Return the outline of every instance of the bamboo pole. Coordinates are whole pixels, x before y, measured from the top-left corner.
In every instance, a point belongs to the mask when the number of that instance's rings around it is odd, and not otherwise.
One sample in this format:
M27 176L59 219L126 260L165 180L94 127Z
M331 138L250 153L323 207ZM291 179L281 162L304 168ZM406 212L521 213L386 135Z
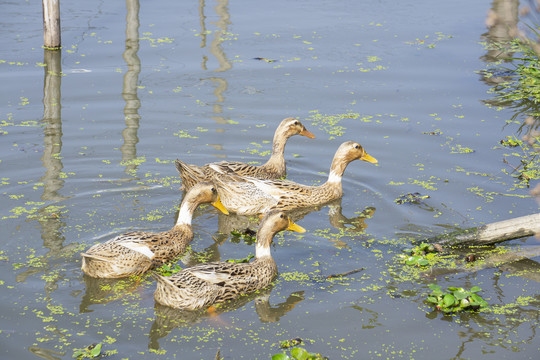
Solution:
M508 240L540 234L540 213L525 216L488 224L479 227L456 231L438 236L428 239L428 242L435 243L446 246L473 245L489 245Z
M48 49L59 49L61 45L60 12L60 7L59 0L42 0L43 8L43 18L44 40L44 47Z

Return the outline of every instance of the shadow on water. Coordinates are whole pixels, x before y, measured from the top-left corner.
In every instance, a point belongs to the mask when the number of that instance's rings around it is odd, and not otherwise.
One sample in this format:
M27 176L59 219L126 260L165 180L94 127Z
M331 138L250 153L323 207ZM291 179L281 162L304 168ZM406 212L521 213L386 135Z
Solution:
M190 326L211 317L219 326L229 326L219 319L219 315L243 307L254 299L255 310L261 322L266 323L279 321L280 318L292 310L300 302L304 300L304 295L303 291L298 291L290 294L285 301L274 306L271 305L269 299L273 287L271 284L269 287L248 295L243 296L238 299L207 309L203 309L195 311L180 310L165 306L156 303L154 308L156 317L149 334L149 343L148 347L155 350L159 349L159 339L165 337L173 330L177 328Z

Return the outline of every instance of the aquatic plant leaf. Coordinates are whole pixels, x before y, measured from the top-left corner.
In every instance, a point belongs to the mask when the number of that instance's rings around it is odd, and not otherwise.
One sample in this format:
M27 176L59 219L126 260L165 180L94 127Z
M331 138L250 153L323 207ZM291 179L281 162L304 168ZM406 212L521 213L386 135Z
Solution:
M472 294L470 297L472 301L477 302L475 303L479 303L484 302L484 301L480 296L476 294Z
M480 287L476 286L475 286L471 288L470 291L472 293L476 293L482 290Z
M290 358L287 354L283 353L280 353L273 355L271 359L274 360L290 360Z
M457 299L460 300L466 299L469 295L469 293L464 291L462 290L464 289L460 289L453 292L453 296Z
M443 303L445 307L450 307L455 304L456 300L454 296L450 294L445 294L443 298Z
M428 286L432 291L432 296L441 296L443 293L441 289L441 286L434 284L429 284Z
M98 343L92 350L91 348L90 355L95 358L99 356L101 353L102 343Z
M292 359L301 360L307 360L308 356L308 352L304 349L299 347L295 348L294 347L291 351L291 356L294 358Z
M437 297L432 296L428 296L427 301L432 303L437 304L439 300L438 299Z
M460 303L460 308L464 309L465 308L470 306L471 304L469 300L465 298L466 299L462 299Z
M418 256L411 256L406 260L406 264L409 265L416 265L420 259L422 257Z
M429 265L429 260L425 259L426 258L422 258L417 261L417 264L421 266L425 266Z

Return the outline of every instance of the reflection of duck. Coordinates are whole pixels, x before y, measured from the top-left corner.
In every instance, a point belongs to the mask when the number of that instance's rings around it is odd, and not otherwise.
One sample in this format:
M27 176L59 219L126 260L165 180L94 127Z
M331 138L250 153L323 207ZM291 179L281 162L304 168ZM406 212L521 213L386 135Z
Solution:
M217 208L226 213L220 202L219 197L214 187L210 184L204 183L192 188L185 196L181 204L177 222L172 229L164 232L156 233L137 231L122 234L108 241L92 246L86 253L82 253L82 270L88 275L100 278L117 278L141 274L150 269L160 265L175 258L184 252L186 247L193 238L191 223L194 211L201 204L210 202Z
M158 281L154 297L157 303L177 308L196 310L215 303L234 299L244 294L261 289L269 285L277 273L277 266L271 255L270 248L272 240L276 233L285 229L300 232L306 232L303 228L293 223L285 213L278 211L272 211L265 215L257 233L256 257L254 261L246 263L213 262L200 264L183 270L169 277L153 274Z
M204 181L210 181L211 177L214 172L225 173L234 173L243 176L249 176L262 179L277 179L286 176L286 165L284 155L284 151L287 140L292 136L297 135L302 135L311 138L315 137L312 133L307 130L302 123L294 118L285 118L276 129L273 141L272 155L264 165L256 166L240 162L234 162L224 161L216 163L207 164L201 167L194 165L187 164L179 160L174 162L182 180L182 189L186 190L190 188L195 184Z
M85 284L86 291L82 297L79 307L79 312L82 313L92 312L89 306L96 304L105 304L125 297L137 291L140 287L140 278L110 279L96 278L85 275L83 277Z
M270 286L245 296L242 296L221 306L213 308L211 313L205 309L193 310L174 309L168 306L164 306L156 303L154 309L156 317L149 334L149 348L156 350L159 349L159 339L165 337L173 330L179 327L192 325L211 316L217 316L221 314L241 308L253 300L255 300L255 309L261 322L275 322L294 308L296 304L304 300L304 291L293 292L285 301L274 306L270 305L269 298L273 285Z
M373 207L367 207L355 216L349 218L343 214L342 202L342 198L339 198L323 205L328 209L328 216L330 225L337 229L342 229L350 232L359 233L364 232L368 225L365 221L373 216L376 209ZM220 213L218 215L218 233L214 235L214 239L220 244L227 240L232 233L249 234L252 230L257 228L260 218L256 216L249 216L234 214L225 215ZM321 210L324 206L313 206L300 208L286 212L294 222L299 221L312 212Z
M229 211L244 215L249 215L266 212L270 209L277 209L289 211L297 208L319 206L341 197L343 193L341 180L347 165L354 160L361 160L373 163L377 163L376 159L367 154L360 144L351 141L342 143L336 152L332 162L328 179L325 183L319 186L310 186L284 180L264 180L247 177L241 177L233 175L214 174L213 180L223 204Z
M329 215L330 224L337 229L342 229L346 230L350 232L359 233L365 231L368 225L365 222L365 220L371 218L375 212L376 208L372 207L368 207L363 210L359 215L349 218L342 214L341 199L339 199L339 203L337 203L333 206L330 206Z

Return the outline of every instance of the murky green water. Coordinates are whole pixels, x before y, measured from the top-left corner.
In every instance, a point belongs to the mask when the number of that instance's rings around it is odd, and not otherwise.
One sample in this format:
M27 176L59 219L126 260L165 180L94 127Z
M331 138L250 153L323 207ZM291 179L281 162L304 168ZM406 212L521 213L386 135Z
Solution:
M516 2L463 1L453 2L337 1L212 2L162 1L128 2L62 2L63 50L52 55L42 49L41 5L29 2L0 4L0 77L2 81L0 109L0 220L3 246L0 250L0 357L5 359L70 358L74 349L102 342L104 351L116 352L110 359L213 359L218 351L227 359L265 359L281 351L276 343L299 336L305 340L304 348L333 359L536 358L540 349L538 258L480 270L420 279L395 259L412 239L538 212L538 205L519 181L506 173L519 163L520 149L503 148L498 141L517 134L521 121L507 122L514 112L485 105L492 84L480 74L490 53L481 44L488 32L484 21L490 7L504 18ZM223 308L218 316L153 307L154 281L97 281L82 276L79 253L93 244L132 229L161 231L172 227L181 195L173 160L178 158L197 165L225 158L259 163L267 158L275 126L287 116L297 116L318 138L292 137L286 148L289 179L310 184L324 181L335 149L344 141L356 140L379 161L379 165L355 162L346 169L342 207L324 208L298 221L309 232L279 234L272 250L281 274L271 289ZM185 264L218 259L242 258L254 252L254 246L230 235L233 221L206 207L199 210L194 221L196 235ZM450 316L434 313L423 301L433 281L442 286L479 286L492 309L478 313ZM497 248L514 251L537 248L539 240L530 238L504 243ZM421 204L398 205L394 201L403 194L416 192L431 196ZM366 269L342 279L326 280L326 276L362 267Z

